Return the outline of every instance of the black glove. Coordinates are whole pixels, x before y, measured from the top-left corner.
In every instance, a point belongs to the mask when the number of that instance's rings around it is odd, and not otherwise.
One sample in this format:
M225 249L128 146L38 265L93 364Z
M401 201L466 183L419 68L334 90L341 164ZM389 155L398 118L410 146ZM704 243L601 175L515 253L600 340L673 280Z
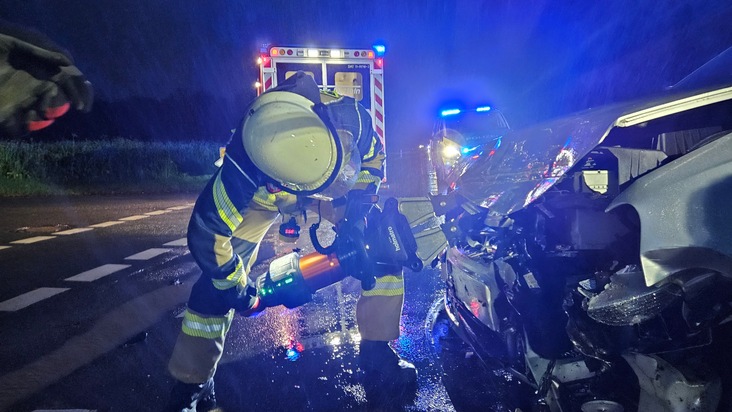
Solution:
M84 111L90 111L93 98L93 90L90 84L75 65L68 54L38 34L24 32L23 40L17 36L0 33L0 135L7 137L17 136L49 126L53 121L67 112L71 108Z
M222 290L215 287L212 281L212 278L204 273L199 278L193 286L191 294L188 303L188 308L196 312L211 315L223 316L233 309L240 314L244 316L250 316L265 309L265 305L261 304L255 287L250 284L245 286L237 286Z
M232 289L229 293L229 302L232 308L234 308L236 312L243 316L251 316L265 309L265 305L261 304L260 298L257 294L257 289L250 285L242 288L237 287Z
M349 191L345 198L345 207L346 209L344 213L346 219L358 220L360 221L364 220L377 203L379 198L377 194L377 188L373 183L368 185L365 189L353 189Z

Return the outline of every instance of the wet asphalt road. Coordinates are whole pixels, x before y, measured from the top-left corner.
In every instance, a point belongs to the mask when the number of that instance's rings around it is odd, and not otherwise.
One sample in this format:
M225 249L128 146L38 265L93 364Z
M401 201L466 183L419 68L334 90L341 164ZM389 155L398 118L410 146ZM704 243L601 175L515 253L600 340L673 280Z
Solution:
M184 246L173 246L161 255L143 262L135 262L125 269L14 312L0 312L0 325L5 334L0 352L0 410L21 411L64 409L108 411L160 411L173 382L164 369L180 327L180 317L192 283L200 273ZM357 281L349 279L319 291L313 301L297 309L270 308L256 318L235 318L216 377L218 399L223 411L312 411L369 410L357 368L355 306L360 288ZM184 238L190 208L167 210L193 202L193 196L165 196L161 198L95 198L49 203L42 200L3 202L0 207L0 245L30 236L31 227L35 232L67 230L147 212L149 217L74 235L51 240L57 244L16 245L0 251L0 280L11 286L0 292L0 303L33 287L28 279L44 278L47 285L64 286L63 277L109 262L129 262L125 256ZM415 404L405 409L412 411L463 411L482 410L513 411L514 384L499 372L487 371L453 335L440 313L442 292L439 271L427 268L419 273L405 273L406 293L401 338L393 343L397 351L416 365L419 371L419 391ZM271 233L265 240L255 271L265 271L271 258L290 252L293 247L312 250L308 240L303 238L296 244L281 243ZM327 228L321 231L324 242L329 242ZM51 263L42 256L54 255Z

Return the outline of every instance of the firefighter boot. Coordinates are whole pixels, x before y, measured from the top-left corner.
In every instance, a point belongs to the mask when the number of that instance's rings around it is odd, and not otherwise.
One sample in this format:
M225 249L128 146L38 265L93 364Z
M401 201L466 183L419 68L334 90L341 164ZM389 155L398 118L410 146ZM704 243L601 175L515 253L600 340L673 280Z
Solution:
M379 408L386 408L397 405L401 406L410 404L416 399L417 383L417 371L414 365L400 358L393 350L386 341L376 341L362 340L360 344L360 366L363 373L363 384L369 406Z
M201 384L188 384L177 380L172 390L164 412L208 412L216 409L216 403L213 377L207 381Z

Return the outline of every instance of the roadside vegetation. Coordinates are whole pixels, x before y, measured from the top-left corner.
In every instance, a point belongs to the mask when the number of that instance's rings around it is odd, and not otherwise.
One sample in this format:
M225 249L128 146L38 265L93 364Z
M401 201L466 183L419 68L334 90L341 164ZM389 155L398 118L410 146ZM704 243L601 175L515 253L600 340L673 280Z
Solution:
M145 142L119 138L100 140L69 140L53 142L0 141L0 197L13 196L144 193L199 192L216 169L214 163L219 156L219 142Z

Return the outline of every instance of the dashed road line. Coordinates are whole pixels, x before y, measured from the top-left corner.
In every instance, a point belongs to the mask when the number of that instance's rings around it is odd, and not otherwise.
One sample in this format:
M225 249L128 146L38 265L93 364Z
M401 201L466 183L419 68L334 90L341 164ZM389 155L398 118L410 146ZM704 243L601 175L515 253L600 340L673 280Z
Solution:
M187 238L185 237L180 239L165 243L163 246L187 246Z
M68 235L80 233L92 230L92 228L100 228L107 227L123 223L127 221L131 221L140 220L152 216L154 216L185 209L190 208L195 204L193 203L187 203L189 204L171 207L165 209L148 212L142 215L137 215L125 217L114 221L109 221L91 225L87 227L71 229L54 233L54 235ZM55 238L55 236L37 236L35 237L8 242L12 244L29 244L51 239ZM0 246L0 250L9 248L11 246Z
M155 210L157 211L147 212L144 214L152 216L164 214L170 212L170 210Z
M151 248L141 252L140 252L124 258L126 260L148 260L170 251L172 249L164 248Z
M35 236L37 237L33 237L9 242L12 244L29 244L47 240L53 239L56 237L54 236Z
M149 215L133 215L135 216L130 216L118 219L121 221L134 221L143 219L148 218L151 216Z
M124 269L131 267L131 265L117 264L106 264L96 268L86 271L65 279L67 281L90 282L101 278Z
M135 298L117 307L97 320L90 330L69 339L59 348L21 368L0 377L0 410L4 410L21 400L27 398L40 391L111 351L134 336L158 323L168 312L187 300L193 283L186 282L180 285L169 285Z
M70 235L90 231L95 229L91 227L86 227L84 228L77 228L56 232L54 232L54 235Z
M71 288L58 288L42 287L7 300L0 303L0 311L16 311L66 291ZM109 221L87 226L53 233L61 235L70 235L90 231L94 228L102 228L116 225L131 221L138 220L174 211L190 208L194 203L190 203L185 205L177 206L161 210L149 212L143 215L130 216L114 221ZM78 282L90 282L127 268L132 265L118 264L106 264L95 268L64 279L67 281ZM168 248L152 248L129 256L124 259L141 261L149 260L172 250ZM37 236L10 242L12 244L30 244L56 238L56 236ZM164 246L187 246L187 237L165 243ZM0 245L0 250L11 248L11 246Z
M88 227L97 228L102 228L120 224L124 223L126 222L122 221L117 220L115 221L109 221L91 225Z
M2 302L0 302L0 311L13 312L24 308L45 299L66 291L71 288L58 288L42 287Z

